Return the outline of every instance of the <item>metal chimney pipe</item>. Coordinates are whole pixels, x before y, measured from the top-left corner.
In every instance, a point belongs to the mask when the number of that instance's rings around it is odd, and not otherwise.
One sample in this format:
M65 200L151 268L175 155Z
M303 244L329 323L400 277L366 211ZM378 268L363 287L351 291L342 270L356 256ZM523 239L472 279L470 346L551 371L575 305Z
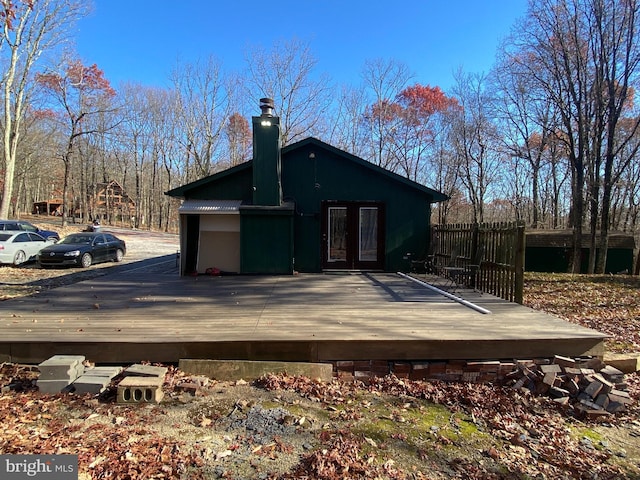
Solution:
M261 98L260 101L260 105L259 105L262 112L260 117L273 117L274 104L274 100L270 98Z

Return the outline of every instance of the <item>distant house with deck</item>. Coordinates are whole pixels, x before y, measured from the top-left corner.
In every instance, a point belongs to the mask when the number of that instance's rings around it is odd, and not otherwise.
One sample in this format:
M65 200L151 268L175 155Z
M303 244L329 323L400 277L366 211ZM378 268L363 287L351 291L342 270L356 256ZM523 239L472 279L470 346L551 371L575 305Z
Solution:
M203 273L216 269L222 272L261 274L290 274L294 272L318 272L336 270L365 270L394 271L408 268L407 254L423 255L427 252L432 204L448 199L446 195L384 169L314 138L309 138L281 148L279 119L273 115L273 102L269 99L261 99L262 115L253 118L253 160L171 190L166 195L183 199L179 212L180 224L181 275Z

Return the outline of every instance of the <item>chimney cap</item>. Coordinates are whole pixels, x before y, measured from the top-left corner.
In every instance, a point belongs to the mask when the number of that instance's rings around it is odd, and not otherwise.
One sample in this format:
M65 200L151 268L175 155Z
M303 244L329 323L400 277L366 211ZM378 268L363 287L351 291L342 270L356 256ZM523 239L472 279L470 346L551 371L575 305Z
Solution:
M274 104L274 100L270 98L265 97L260 99L260 103L259 106L262 112L261 116L270 117L274 116L273 115Z

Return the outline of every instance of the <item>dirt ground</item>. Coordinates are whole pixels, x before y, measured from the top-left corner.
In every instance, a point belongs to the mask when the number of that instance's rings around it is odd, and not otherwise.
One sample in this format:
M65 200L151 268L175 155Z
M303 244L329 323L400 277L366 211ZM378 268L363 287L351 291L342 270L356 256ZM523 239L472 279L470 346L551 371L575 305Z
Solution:
M198 479L364 479L640 479L639 423L636 409L600 424L571 416L551 400L492 385L452 384L405 381L392 377L372 380L371 384L330 382L322 383L304 378L271 375L251 384L243 381L221 382L199 377L188 377L172 368L163 387L165 397L161 404L118 405L114 401L114 389L99 397L72 395L42 395L29 386L28 377L37 373L4 365L0 381L5 387L0 397L0 454L78 454L81 479L149 479L153 478ZM12 382L26 387L19 392L6 388Z
M626 412L595 421L576 417L572 411L546 397L537 397L527 390L480 384L453 384L402 380L392 376L373 380L369 383L318 382L307 378L271 375L254 382L222 382L201 377L189 377L171 365L163 386L165 395L161 404L115 404L115 385L100 396L42 395L33 384L39 375L35 366L4 364L0 368L0 454L78 454L81 479L354 479L640 479L640 377L636 374L625 377L628 389L635 401ZM106 263L86 269L41 270L34 267L0 267L0 300L30 294L68 282L105 274L116 264ZM174 255L178 247L178 236L136 231L116 231L129 247L125 262L136 262L155 255Z

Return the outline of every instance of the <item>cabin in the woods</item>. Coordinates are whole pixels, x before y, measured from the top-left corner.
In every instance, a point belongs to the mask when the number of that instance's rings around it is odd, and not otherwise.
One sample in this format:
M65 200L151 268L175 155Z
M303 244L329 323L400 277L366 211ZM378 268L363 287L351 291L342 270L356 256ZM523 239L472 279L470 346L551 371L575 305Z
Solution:
M37 215L61 215L62 213L63 201L60 195L60 197L51 198L47 200L34 202L32 208L32 214Z
M90 218L106 219L111 220L128 220L134 215L136 203L126 192L117 181L113 180L109 182L98 183L89 189L89 193L87 198L88 202L87 208Z
M136 203L126 192L122 186L116 181L112 181L99 183L89 187L85 202L82 204L76 201L73 210L74 216L79 217L86 211L87 215L93 219L116 220L129 220L135 212ZM34 202L32 209L32 214L51 215L62 215L63 202L62 197L62 192L56 191L50 200ZM71 204L71 196L67 195L68 200L67 205Z
M448 199L444 194L407 179L314 138L309 138L281 148L279 117L273 116L273 102L269 99L261 99L261 116L253 117L253 160L169 191L167 195L183 199L180 211L180 270L183 275L211 272L290 274L294 272L318 272L332 270L365 270L394 271L408 268L407 254L426 255L430 226L431 204Z

